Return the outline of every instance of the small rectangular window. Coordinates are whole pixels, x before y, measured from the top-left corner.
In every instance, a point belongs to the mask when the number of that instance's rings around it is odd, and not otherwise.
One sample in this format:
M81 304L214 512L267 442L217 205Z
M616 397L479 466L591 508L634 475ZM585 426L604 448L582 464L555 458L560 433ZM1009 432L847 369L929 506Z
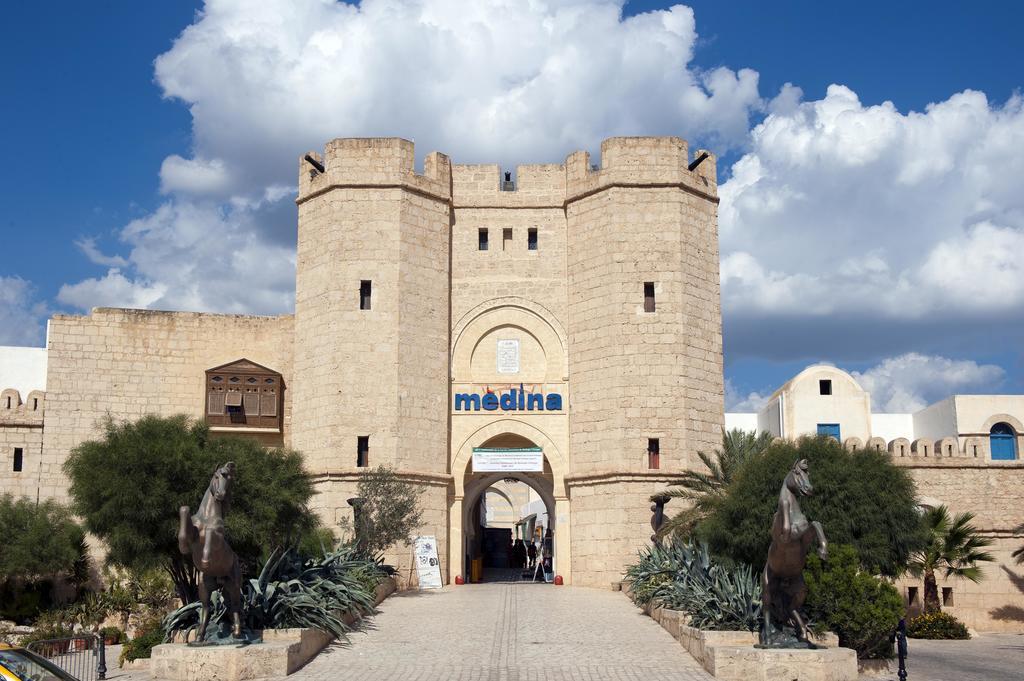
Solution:
M371 310L372 282L368 280L362 280L360 286L360 310Z
M648 441L648 447L647 451L648 459L648 469L660 469L660 440L657 438L650 438Z
M357 447L357 467L368 467L368 462L369 436L358 436Z
M23 448L14 448L13 465L13 472L21 472L23 469Z
M907 597L908 605L912 606L917 605L918 601L918 587L913 586L907 588Z
M954 593L952 587L942 587L942 603L944 607L946 606L950 607L954 606Z
M489 236L488 229L482 228L478 230L478 250L483 251L487 251L489 247Z
M832 395L832 381L829 379L823 379L819 381L819 389L820 395Z
M528 228L528 250L533 251L538 250L538 232L537 228Z
M655 291L654 282L644 282L643 286L644 296L644 312L651 313L656 312Z
M513 236L513 232L512 228L503 228L503 251L510 251L512 248Z

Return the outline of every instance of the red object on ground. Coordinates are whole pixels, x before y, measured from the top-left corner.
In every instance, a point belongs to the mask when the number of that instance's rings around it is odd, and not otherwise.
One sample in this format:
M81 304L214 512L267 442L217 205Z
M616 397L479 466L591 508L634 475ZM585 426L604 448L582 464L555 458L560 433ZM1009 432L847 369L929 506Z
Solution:
M561 575L556 575L554 579L554 584L557 585L563 585L563 579Z
M463 578L460 574L455 577L455 584L458 585L462 585L465 583Z

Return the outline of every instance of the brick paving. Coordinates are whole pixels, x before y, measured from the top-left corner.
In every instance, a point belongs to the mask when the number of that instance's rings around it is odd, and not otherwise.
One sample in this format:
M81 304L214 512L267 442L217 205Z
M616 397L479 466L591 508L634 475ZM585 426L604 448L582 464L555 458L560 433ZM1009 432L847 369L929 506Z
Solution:
M678 681L704 681L712 679L664 629L633 606L622 593L596 589L516 582L445 587L442 591L396 593L382 603L378 614L365 629L350 635L350 642L331 645L303 669L286 678L290 681L439 681L649 681L657 678ZM148 673L125 673L115 667L107 678L116 681L149 681Z

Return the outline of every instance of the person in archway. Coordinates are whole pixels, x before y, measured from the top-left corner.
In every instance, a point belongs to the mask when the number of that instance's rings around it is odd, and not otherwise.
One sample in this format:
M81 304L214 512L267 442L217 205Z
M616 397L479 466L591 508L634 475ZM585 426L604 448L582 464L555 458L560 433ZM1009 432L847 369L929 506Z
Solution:
M532 570L535 569L536 564L537 552L535 542L531 539L527 545L528 568Z
M551 528L547 527L542 547L542 552L543 570L545 574L545 581L550 581L553 577L553 565L552 561L553 547L553 536Z

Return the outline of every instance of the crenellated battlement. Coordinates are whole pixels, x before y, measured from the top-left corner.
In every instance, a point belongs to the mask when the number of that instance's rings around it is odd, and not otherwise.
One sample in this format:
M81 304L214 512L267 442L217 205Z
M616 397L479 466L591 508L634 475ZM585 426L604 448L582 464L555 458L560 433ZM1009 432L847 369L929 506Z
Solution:
M451 200L455 207L562 207L567 202L613 186L677 186L715 199L717 195L716 158L709 152L698 150L690 157L687 143L679 137L614 137L602 141L600 167L592 166L589 152L579 151L570 154L562 164L533 164L517 166L512 190L505 191L502 167L496 164L452 164L446 155L434 151L425 158L423 174L415 173L415 145L410 141L399 138L338 138L328 143L323 153L311 152L300 157L298 204L334 187L403 187L443 200ZM703 157L691 172L689 164Z
M11 387L0 391L0 425L11 425L34 426L42 425L45 403L45 392L38 390L30 391L23 401L19 390Z
M334 187L403 187L446 201L451 199L451 164L448 156L434 151L425 158L423 174L415 173L415 147L413 142L400 138L337 138L327 144L323 154L312 151L299 158L299 193L296 203L301 203ZM307 156L316 162L311 164ZM322 172L315 164L322 166Z

